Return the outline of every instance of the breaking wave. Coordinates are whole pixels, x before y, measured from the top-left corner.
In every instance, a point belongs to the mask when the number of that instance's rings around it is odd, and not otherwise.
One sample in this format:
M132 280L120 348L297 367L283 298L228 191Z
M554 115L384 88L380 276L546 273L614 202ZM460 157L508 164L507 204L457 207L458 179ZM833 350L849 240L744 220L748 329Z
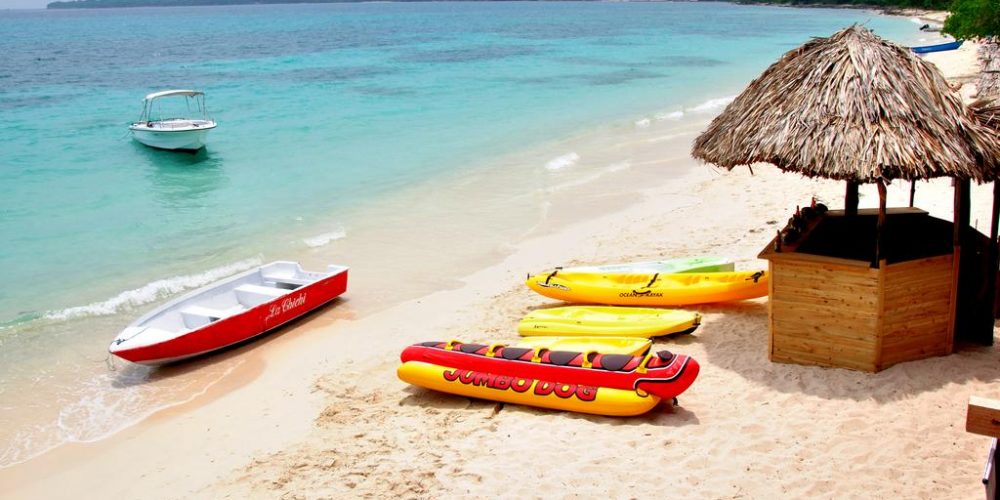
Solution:
M124 291L113 297L103 301L45 313L44 319L61 320L90 316L111 315L126 309L149 303L172 294L186 290L200 287L236 273L262 264L261 258L253 258L211 269L202 273L178 276L154 281L135 289Z
M342 239L347 236L346 230L339 228L339 229L329 232L306 238L301 241L311 248L318 248L329 244L334 241Z
M575 165L579 161L580 157L576 152L572 152L555 158L546 163L545 168L549 170L558 170Z

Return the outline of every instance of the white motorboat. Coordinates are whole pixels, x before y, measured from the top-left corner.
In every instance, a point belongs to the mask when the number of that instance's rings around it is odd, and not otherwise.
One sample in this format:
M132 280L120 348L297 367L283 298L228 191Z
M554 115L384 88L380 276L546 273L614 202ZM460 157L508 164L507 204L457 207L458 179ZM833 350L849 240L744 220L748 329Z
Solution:
M205 96L203 92L191 90L169 90L149 94L143 100L143 110L138 122L130 124L129 129L135 139L146 146L167 150L196 151L204 147L208 132L218 126L209 114L205 102ZM164 98L183 97L187 116L196 115L196 117L173 117L163 118L165 107L167 113L183 109L174 101L172 106L163 107Z

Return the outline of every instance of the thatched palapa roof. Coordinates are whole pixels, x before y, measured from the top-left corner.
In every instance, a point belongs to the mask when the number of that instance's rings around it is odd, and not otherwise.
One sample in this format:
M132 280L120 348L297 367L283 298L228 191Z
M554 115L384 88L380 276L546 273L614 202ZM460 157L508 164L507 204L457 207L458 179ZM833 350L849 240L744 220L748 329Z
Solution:
M1000 95L994 95L986 98L981 98L971 104L970 106L980 123L989 128L996 131L1000 131Z
M1000 139L983 127L952 90L938 70L913 54L909 49L884 41L865 28L855 25L826 38L817 38L789 52L751 83L695 141L693 156L729 169L758 162L771 163L786 171L862 183L896 179L922 179L947 175L980 182L995 179L1000 162Z
M993 39L985 39L980 41L980 45L978 57L980 64L981 71L977 84L977 91L980 96L995 96L1000 94L1000 41Z

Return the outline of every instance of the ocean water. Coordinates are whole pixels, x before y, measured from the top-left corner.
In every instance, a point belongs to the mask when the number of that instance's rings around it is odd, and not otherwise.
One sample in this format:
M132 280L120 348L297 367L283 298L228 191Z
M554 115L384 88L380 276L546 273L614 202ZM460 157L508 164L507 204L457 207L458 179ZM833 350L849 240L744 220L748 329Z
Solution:
M20 462L62 443L100 439L162 408L193 399L238 367L239 358L189 369L152 370L107 360L106 345L130 320L165 299L265 261L294 258L315 267L327 262L349 264L358 282L347 307L362 313L455 283L453 273L502 254L505 246L544 224L560 192L586 189L638 167L595 146L610 137L688 137L692 123L707 120L776 58L813 36L824 36L853 23L863 23L886 38L909 45L921 35L912 21L859 10L797 9L717 3L448 2L249 6L68 11L0 11L0 136L4 145L0 160L0 406L0 467ZM220 124L197 155L155 151L130 140L125 125L138 117L143 95L172 87L206 90L209 109ZM402 282L393 296L378 293L380 281L389 275Z

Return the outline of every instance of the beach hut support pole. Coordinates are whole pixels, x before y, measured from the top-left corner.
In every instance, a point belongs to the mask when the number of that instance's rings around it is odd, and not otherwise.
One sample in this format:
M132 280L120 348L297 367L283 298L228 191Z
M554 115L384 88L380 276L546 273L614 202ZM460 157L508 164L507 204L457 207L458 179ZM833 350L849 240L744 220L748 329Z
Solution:
M884 229L886 221L886 204L887 190L884 180L880 179L877 182L879 198L879 203L876 236L876 247L875 258L872 267L878 268L882 259L884 234ZM855 206L855 214L856 212L856 204Z
M859 199L858 188L858 183L853 181L847 181L845 200L845 215L850 216L857 215Z
M953 310L953 324L954 340L964 336L967 320L962 303L963 294L961 288L961 275L963 260L963 240L966 228L969 224L971 206L969 193L970 181L955 178L953 182L954 188L953 223L953 280L952 284Z
M993 198L992 217L990 239L991 237L991 265L990 269L992 274L988 278L989 296L992 300L993 306L993 317L996 318L1000 309L1000 305L997 300L997 291L998 271L1000 271L1000 240L997 239L1000 237L1000 182L994 182Z
M909 203L909 207L914 207L915 199L916 180L912 180L911 183L910 192Z

